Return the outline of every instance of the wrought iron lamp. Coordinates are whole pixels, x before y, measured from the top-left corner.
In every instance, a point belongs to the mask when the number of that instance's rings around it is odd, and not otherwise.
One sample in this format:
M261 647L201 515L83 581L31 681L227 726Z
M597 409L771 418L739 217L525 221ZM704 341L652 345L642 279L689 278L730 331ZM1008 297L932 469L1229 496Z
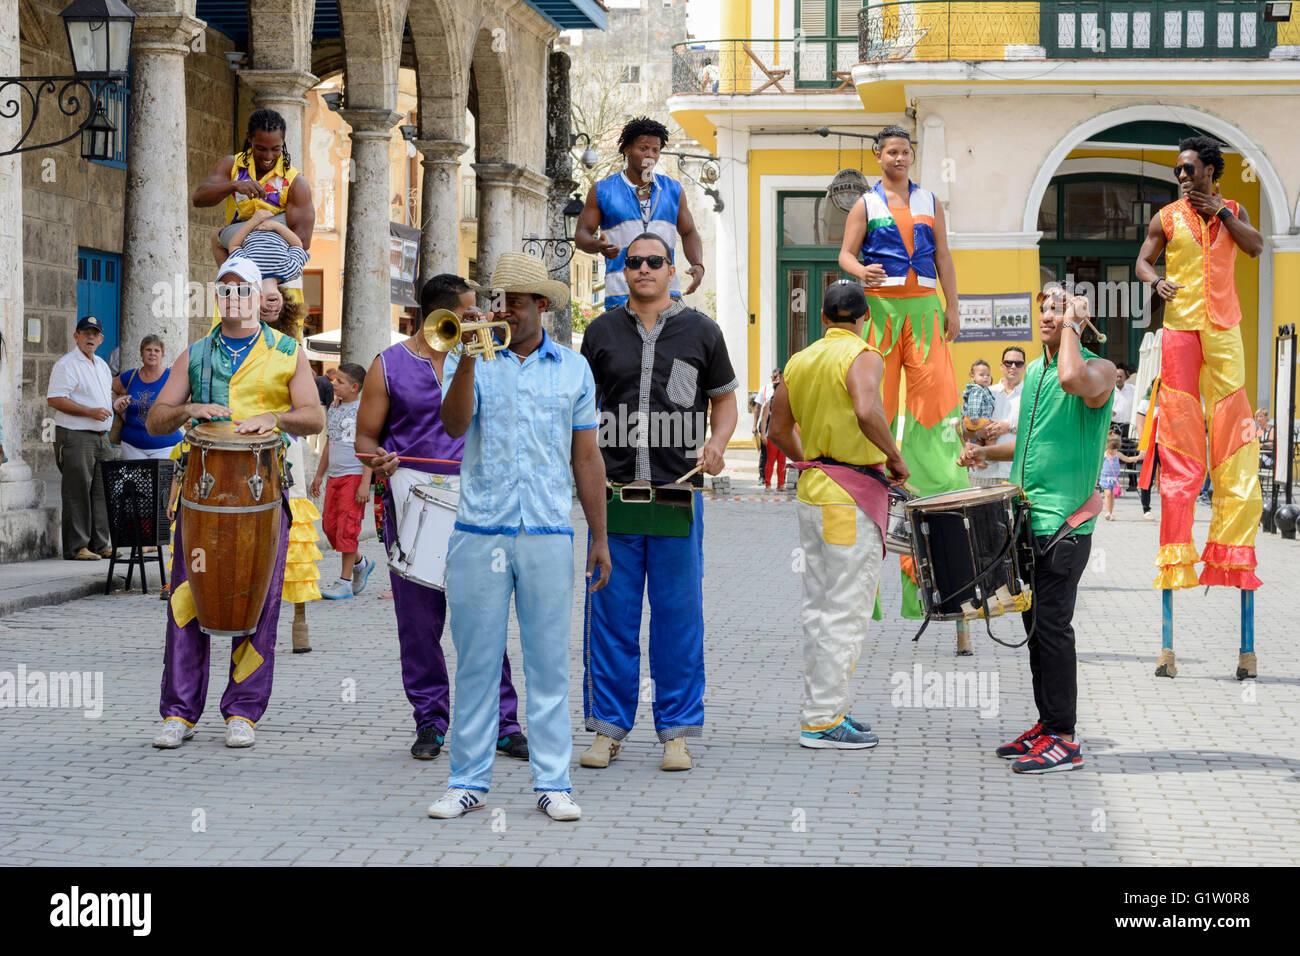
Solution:
M107 94L123 85L128 75L134 12L121 0L75 0L59 14L63 19L74 72L71 76L0 77L0 120L21 117L25 103L28 116L16 143L0 151L2 156L60 145L82 134L82 158L97 160L110 159L114 153L116 131L103 105ZM61 138L40 142L30 140L39 117L42 98L50 94L63 117L76 117L84 111L85 117L74 130Z

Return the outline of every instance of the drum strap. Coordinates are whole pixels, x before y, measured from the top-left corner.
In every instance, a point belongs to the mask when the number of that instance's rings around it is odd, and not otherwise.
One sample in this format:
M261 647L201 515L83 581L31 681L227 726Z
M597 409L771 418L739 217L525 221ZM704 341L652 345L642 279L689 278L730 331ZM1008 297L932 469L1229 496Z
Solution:
M203 348L200 383L200 394L197 399L200 404L211 404L213 365L213 355L214 343L213 338L210 334L203 341Z

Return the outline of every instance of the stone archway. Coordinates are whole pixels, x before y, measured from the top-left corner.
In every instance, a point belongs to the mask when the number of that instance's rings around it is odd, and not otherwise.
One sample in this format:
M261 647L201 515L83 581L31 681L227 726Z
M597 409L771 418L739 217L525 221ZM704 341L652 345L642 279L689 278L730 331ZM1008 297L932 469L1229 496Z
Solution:
M1027 233L1036 231L1037 216L1045 191L1066 157L1095 134L1124 123L1155 120L1164 121L1173 120L1207 131L1237 150L1250 162L1258 177L1261 189L1261 204L1271 216L1272 231L1279 233L1290 229L1292 219L1284 188L1275 168L1256 143L1239 128L1217 116L1191 107L1160 104L1141 104L1113 108L1094 115L1072 127L1058 142L1040 166L1028 193L1022 221L1022 230Z

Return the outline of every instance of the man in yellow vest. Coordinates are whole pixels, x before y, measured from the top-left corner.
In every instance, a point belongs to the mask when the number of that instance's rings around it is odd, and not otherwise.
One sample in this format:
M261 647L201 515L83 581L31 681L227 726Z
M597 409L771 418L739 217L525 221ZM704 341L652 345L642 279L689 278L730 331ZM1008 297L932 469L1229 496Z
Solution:
M221 266L216 289L222 323L179 356L145 423L151 434L166 434L194 420L234 419L237 432L262 434L278 429L301 437L321 432L326 421L310 366L296 340L276 332L259 320L261 274L251 259L236 255ZM209 671L209 636L200 631L188 582L185 551L179 520L175 530L160 709L164 722L153 746L173 750L192 736L206 700ZM234 638L229 682L221 703L228 747L246 747L254 744L254 726L266 709L271 691L275 641L292 518L287 498L283 498L278 554L268 595L254 636Z
M259 109L250 114L243 151L225 156L217 164L212 174L193 193L192 202L195 207L209 207L225 202L225 223L218 236L222 246L229 248L232 237L260 208L272 212L274 221L283 223L301 240L303 247L309 249L314 225L314 208L309 185L292 164L285 139L286 122L275 110Z
M1262 253L1263 240L1241 205L1220 195L1217 184L1225 166L1219 143L1199 135L1181 141L1175 168L1183 196L1154 215L1136 263L1136 275L1164 300L1157 443L1160 466L1161 530L1154 587L1168 591L1200 585L1232 586L1250 592L1259 587L1254 540L1263 508L1258 473L1258 444L1252 424L1252 409L1245 390L1246 360L1239 326L1242 315L1234 284L1234 265L1238 248L1253 258ZM1207 470L1206 433L1210 439L1208 465L1213 488L1211 520L1205 547L1198 556L1192 537L1193 508ZM1237 677L1255 676L1255 656L1243 622L1243 643ZM1174 663L1171 634L1167 633L1156 675L1173 677ZM1154 263L1164 253L1167 275L1158 277ZM1199 560L1205 563L1198 579L1194 566Z
M799 745L815 749L870 749L879 742L869 725L850 716L850 682L872 615L884 551L883 538L888 509L887 483L902 484L909 475L885 417L880 391L885 364L878 350L863 340L863 327L868 314L867 296L858 284L842 280L827 288L822 304L826 335L790 358L773 395L769 438L801 470L796 505L803 559L804 694Z

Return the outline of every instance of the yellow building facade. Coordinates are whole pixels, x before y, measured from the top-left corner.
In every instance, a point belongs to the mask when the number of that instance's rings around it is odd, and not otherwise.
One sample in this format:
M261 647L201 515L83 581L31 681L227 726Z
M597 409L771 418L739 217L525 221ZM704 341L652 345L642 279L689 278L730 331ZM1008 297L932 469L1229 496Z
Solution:
M1266 241L1259 259L1237 256L1236 276L1252 403L1269 407L1275 326L1294 321L1300 282L1300 166L1288 160L1300 149L1300 104L1300 22L1267 22L1263 4L1242 2L856 2L852 0L735 0L723 5L722 37L677 45L672 118L722 160L721 192L728 206L719 223L718 261L738 264L718 277L719 317L734 361L752 392L792 353L819 335L821 290L841 275L836 262L845 214L826 198L831 179L840 169L859 169L872 183L881 173L865 138L894 123L911 131L917 149L911 179L933 191L944 208L961 299L973 308L992 300L1015 304L1056 280L1090 297L1107 342L1092 347L1113 360L1137 365L1143 337L1161 322L1133 268L1150 216L1179 195L1173 167L1179 138L1205 133L1225 144L1222 195L1241 202ZM1008 344L1038 352L1032 326L1000 338L996 320L981 338L952 346L959 379L976 357L995 362Z

